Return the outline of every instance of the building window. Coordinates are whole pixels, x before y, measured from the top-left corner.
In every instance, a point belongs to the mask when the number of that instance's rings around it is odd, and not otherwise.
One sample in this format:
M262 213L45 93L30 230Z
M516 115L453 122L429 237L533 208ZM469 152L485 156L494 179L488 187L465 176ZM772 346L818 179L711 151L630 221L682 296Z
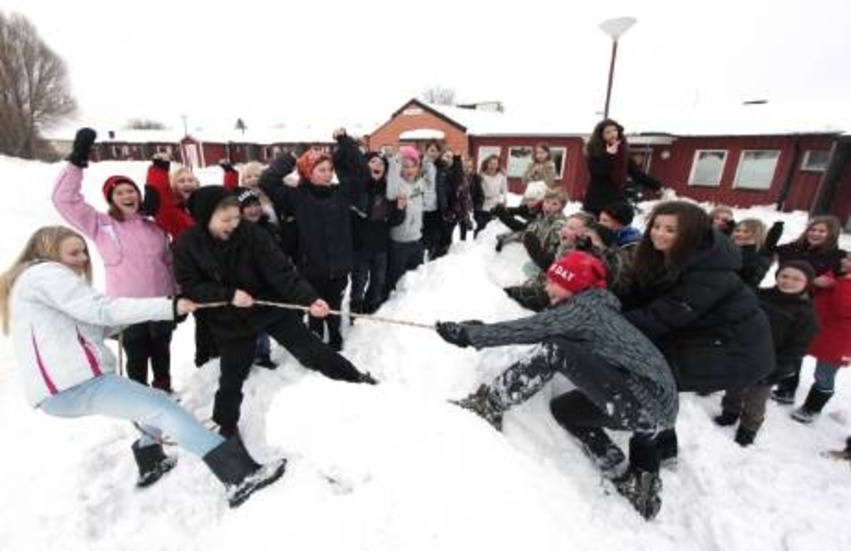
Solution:
M691 172L689 178L689 185L708 186L718 186L720 182L726 160L727 150L697 150L694 157Z
M779 150L743 150L741 155L733 185L734 188L761 190L766 190L770 188L773 181L780 154Z
M508 160L506 170L508 178L521 178L530 164L532 164L534 156L534 148L531 146L513 146L508 148Z
M567 148L563 147L551 147L550 152L552 161L554 162L556 171L556 180L562 180L563 178L567 157Z
M808 171L824 171L827 169L830 158L830 150L807 150L803 158L801 165L801 170Z

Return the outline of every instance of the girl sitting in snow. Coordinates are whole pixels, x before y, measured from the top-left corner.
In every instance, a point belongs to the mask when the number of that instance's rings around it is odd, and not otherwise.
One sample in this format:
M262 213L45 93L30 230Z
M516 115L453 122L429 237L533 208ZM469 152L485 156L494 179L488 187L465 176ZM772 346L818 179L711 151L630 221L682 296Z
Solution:
M539 143L534 146L533 159L522 176L522 181L525 188L529 183L537 181L542 181L551 189L556 187L555 180L557 175L554 162L552 161L550 147L544 143Z
M104 261L106 281L106 295L114 297L156 297L176 294L171 267L171 253L166 234L150 219L140 214L141 196L138 186L126 176L112 176L103 184L103 193L110 210L105 214L97 211L80 194L83 172L96 137L94 130L83 128L77 132L69 162L57 178L52 195L53 204L67 221L95 243ZM148 366L149 360L153 374L152 387L172 393L170 370L170 346L174 324L170 321L145 321L124 328L121 334L121 343L127 355L127 373L130 378L144 385L148 385Z
M132 420L140 425L143 435L133 443L132 450L139 469L138 487L150 486L176 465L176 458L165 455L159 442L162 434L170 436L188 451L200 457L226 487L231 507L239 505L256 490L275 481L284 473L286 461L281 459L262 466L252 459L238 438L227 440L207 430L194 418L163 393L115 375L117 360L104 343L105 336L118 326L136 324L149 320L172 321L195 310L196 304L186 299L154 298L109 298L91 288L91 264L83 237L63 226L48 226L35 231L16 261L0 278L0 313L5 334L11 333L19 373L29 402L49 415L68 418L96 415Z
M551 400L550 408L557 421L582 444L585 451L602 470L611 472L624 460L623 453L602 429L631 430L629 469L614 480L615 486L646 519L654 518L661 506L659 468L659 458L655 451L655 439L659 431L673 427L677 415L678 401L675 382L663 356L641 333L620 315L620 302L606 288L606 269L597 258L575 250L553 264L547 272L546 291L552 304L547 310L528 318L490 324L479 322L437 323L437 331L444 340L458 346L479 348L520 344L541 344L534 353L511 366L489 385L484 385L459 404L481 415L497 428L501 428L503 413L509 408L526 400L536 393L558 372L566 376L578 388Z

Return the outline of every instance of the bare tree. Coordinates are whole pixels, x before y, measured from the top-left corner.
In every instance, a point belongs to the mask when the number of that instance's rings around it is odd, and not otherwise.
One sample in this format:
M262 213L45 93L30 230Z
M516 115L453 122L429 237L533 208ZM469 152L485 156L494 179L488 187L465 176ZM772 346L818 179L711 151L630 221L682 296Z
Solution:
M130 118L125 125L125 129L140 130L164 130L167 128L164 123L154 120L143 118Z
M0 13L0 153L28 158L42 157L50 151L41 136L43 130L75 112L76 104L70 93L66 66L63 60L43 42L34 26L23 16L14 13L10 16Z
M436 86L426 90L422 93L421 97L425 102L438 105L453 105L455 98L455 92L453 89Z
M244 135L247 128L246 124L242 118L238 118L235 124L235 129L240 131Z

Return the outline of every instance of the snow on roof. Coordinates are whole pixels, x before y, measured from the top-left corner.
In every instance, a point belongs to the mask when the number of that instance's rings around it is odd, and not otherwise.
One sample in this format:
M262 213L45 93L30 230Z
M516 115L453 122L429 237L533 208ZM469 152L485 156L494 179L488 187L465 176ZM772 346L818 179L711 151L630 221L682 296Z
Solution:
M403 132L399 137L400 140L442 140L445 136L444 132L439 130L423 128L424 129L416 129Z
M704 105L690 108L679 108L647 106L622 118L616 117L631 132L663 132L681 136L773 135L817 133L843 133L851 131L851 100L836 100L798 101L768 101L764 103Z

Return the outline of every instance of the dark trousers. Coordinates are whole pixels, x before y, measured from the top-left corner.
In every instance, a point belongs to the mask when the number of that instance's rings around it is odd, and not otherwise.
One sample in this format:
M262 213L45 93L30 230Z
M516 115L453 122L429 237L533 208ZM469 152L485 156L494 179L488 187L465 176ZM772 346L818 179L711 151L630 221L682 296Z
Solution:
M263 329L275 340L288 351L305 367L319 372L332 379L353 382L359 381L362 374L345 358L325 344L305 326L299 316L293 312L287 312L277 323ZM250 336L243 339L219 341L221 356L221 371L218 389L215 396L213 412L213 420L226 431L234 432L240 416L240 409L243 396L242 387L253 362L257 336Z
M439 252L443 233L443 222L441 213L438 211L428 211L423 213L422 238L423 246L430 260L434 259Z
M351 311L355 313L371 313L378 309L385 299L388 264L388 254L385 250L380 252L362 251L357 251L354 258L354 265L351 277L350 306Z
M218 347L208 324L202 317L194 314L195 324L195 355L194 362L196 367L200 367L210 360L219 356L219 352Z
M569 432L593 450L611 442L602 428L633 431L635 445L654 450L655 427L648 426L641 403L627 384L624 373L578 343L557 337L545 339L540 353L513 365L494 382L491 388L497 400L507 407L524 401L537 392L558 372L568 378L578 389L554 398L550 406L555 419ZM658 470L658 453L647 453L642 468L653 471Z
M151 386L166 391L171 392L170 365L170 346L174 324L170 322L145 322L129 326L123 330L122 345L127 356L126 369L129 378L144 385L148 384L148 366L149 360L153 376Z
M499 210L495 215L503 224L513 231L519 231L524 230L530 225L530 220L521 219L512 214L509 213L504 210Z
M398 281L408 270L417 269L423 262L423 245L420 241L402 242L391 241L388 251L388 262L387 285L388 292L394 290Z
M310 277L306 278L316 292L328 305L331 310L340 311L346 287L348 283L348 276L331 278L324 277ZM308 324L310 328L320 339L324 339L326 325L328 330L328 341L332 348L339 351L342 347L341 320L340 315L330 315L324 318L317 318L310 316Z
M740 426L755 433L759 430L764 421L767 402L771 392L771 386L767 384L763 385L758 384L743 388L727 390L722 399L722 410L740 417Z
M451 245L454 231L456 223L440 219L440 232L436 249L430 254L430 260L434 260L443 256L447 253Z
M481 232L494 217L492 213L488 211L474 211L473 215L475 223L474 239L480 231Z

